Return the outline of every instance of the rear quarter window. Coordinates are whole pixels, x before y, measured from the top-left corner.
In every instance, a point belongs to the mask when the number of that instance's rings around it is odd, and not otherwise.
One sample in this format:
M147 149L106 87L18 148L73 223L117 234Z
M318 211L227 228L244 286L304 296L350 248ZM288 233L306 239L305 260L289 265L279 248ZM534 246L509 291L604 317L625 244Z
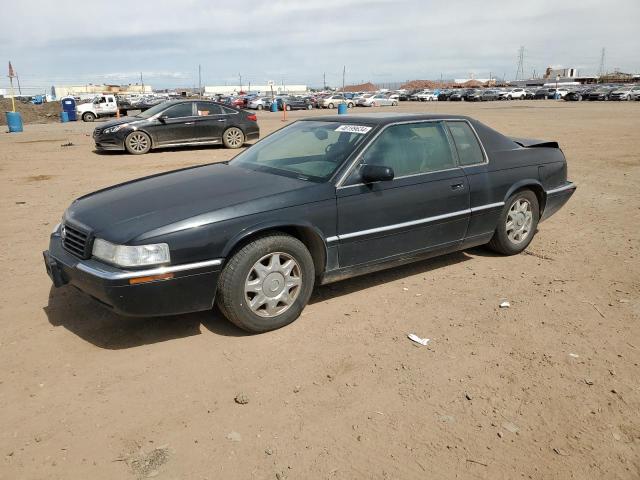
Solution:
M459 159L459 163L462 167L485 162L483 151L475 134L467 122L459 121L457 122L447 122L449 129L454 140Z

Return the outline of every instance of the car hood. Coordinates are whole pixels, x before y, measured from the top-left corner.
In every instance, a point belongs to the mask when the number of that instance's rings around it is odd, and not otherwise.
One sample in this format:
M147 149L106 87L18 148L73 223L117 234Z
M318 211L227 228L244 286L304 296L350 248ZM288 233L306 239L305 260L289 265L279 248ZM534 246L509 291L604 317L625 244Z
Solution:
M117 119L111 120L101 123L95 128L99 128L101 130L118 125L125 124L131 124L135 122L138 122L145 119L143 119L131 116L123 117Z
M119 244L132 243L177 231L280 208L327 199L335 195L335 188L330 184L320 184L282 176L259 172L222 163L218 163L180 170L143 178L111 187L83 196L72 203L65 213L65 220L92 232L95 236Z

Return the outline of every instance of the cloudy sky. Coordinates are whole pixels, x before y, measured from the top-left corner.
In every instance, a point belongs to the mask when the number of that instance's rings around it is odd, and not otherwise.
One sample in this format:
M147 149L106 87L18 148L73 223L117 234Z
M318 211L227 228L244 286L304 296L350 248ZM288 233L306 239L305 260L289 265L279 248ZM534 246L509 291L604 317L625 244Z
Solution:
M322 86L324 72L328 85L342 84L342 65L346 65L346 83L403 81L408 79L465 78L473 73L477 77L515 77L519 46L525 46L525 74L540 72L548 65L577 67L583 75L597 72L602 48L606 48L606 68L640 72L640 0L537 0L530 2L495 1L367 0L170 0L105 1L83 0L15 0L0 6L0 60L3 73L0 87L7 87L6 62L11 59L24 87L47 88L54 84L83 83L136 83L142 71L145 83L158 87L189 86L198 85L198 64L202 65L203 84L238 84L238 75L254 84L271 81Z

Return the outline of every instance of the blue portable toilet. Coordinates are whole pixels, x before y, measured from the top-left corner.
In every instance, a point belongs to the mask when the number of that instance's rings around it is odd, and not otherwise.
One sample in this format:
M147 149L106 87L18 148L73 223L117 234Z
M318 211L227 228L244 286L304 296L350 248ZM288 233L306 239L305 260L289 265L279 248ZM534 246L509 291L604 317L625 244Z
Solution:
M64 97L61 101L63 111L67 113L69 121L77 121L76 104L75 100L71 97Z

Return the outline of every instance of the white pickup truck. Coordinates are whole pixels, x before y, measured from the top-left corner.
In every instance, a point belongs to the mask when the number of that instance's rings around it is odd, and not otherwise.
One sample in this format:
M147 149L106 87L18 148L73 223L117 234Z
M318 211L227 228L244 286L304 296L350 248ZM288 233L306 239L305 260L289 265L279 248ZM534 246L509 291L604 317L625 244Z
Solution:
M80 104L76 106L77 116L86 122L93 122L97 117L114 116L118 113L118 107L115 95L111 94L102 94L95 97L91 102Z

